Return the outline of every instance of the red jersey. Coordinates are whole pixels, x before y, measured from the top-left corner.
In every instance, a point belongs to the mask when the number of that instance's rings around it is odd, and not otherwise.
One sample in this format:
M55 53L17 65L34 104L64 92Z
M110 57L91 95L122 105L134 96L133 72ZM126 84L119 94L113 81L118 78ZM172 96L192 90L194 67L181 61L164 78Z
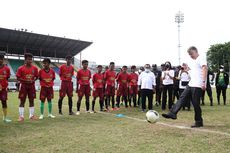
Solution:
M104 86L104 79L103 81L104 78L102 73L95 73L93 76L92 81L95 89L96 88L103 88Z
M49 69L48 73L45 69L41 69L39 72L39 76L38 76L40 81L40 85L46 87L52 87L54 85L54 81L53 81L55 78L55 73L53 69Z
M138 74L134 73L130 73L128 79L129 85L132 86L136 86L138 81Z
M91 77L91 73L90 70L86 69L87 70L81 69L79 70L78 70L77 74L77 78L78 84L83 85L88 85L91 83L89 81Z
M5 66L0 67L0 81L1 89L6 89L8 86L8 80L10 77L10 70L8 66L4 65Z
M74 76L74 67L72 65L68 66L65 64L64 64L60 66L60 73L59 74L62 81L71 81L72 80L72 76Z
M115 71L107 70L104 75L104 78L106 82L106 85L114 86L115 85L115 81L116 75Z
M29 81L33 81L38 78L38 68L32 65L29 67L25 66L27 65L23 65L19 67L17 71L16 75L18 79L23 79L19 81L22 83L28 83L23 81L24 80Z
M117 79L119 85L127 85L128 84L128 80L129 74L128 73L124 73L122 72L118 74Z

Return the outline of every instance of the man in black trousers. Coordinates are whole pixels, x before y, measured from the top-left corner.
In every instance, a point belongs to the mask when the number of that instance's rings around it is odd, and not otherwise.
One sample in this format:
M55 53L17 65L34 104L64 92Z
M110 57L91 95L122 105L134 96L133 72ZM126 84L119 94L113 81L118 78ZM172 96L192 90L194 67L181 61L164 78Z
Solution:
M191 79L188 85L184 91L181 95L179 99L176 103L172 108L169 113L161 115L166 118L177 119L177 114L181 108L186 102L190 98L193 105L195 113L195 124L190 127L192 128L201 127L203 126L202 111L200 105L200 101L202 94L202 90L205 90L206 86L207 72L207 63L206 58L200 56L196 47L192 46L187 51L191 58L191 62L190 60L189 65L190 70L189 73L191 77Z

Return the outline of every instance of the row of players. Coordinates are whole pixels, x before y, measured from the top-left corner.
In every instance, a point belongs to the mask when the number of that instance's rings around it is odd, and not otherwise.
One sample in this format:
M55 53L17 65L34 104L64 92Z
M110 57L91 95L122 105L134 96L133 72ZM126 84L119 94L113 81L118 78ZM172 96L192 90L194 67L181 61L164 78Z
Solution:
M82 69L78 70L76 78L77 78L77 83L76 92L78 95L77 106L77 110L76 115L80 115L81 101L84 95L86 99L86 112L92 113L96 112L94 110L96 98L99 97L100 110L103 111L104 109L104 95L106 99L105 106L106 110L109 111L109 105L111 100L112 104L112 110L117 110L120 106L120 98L122 97L125 103L125 107L128 107L128 98L131 104L131 99L133 99L134 105L136 107L136 96L138 93L138 74L135 73L136 67L132 65L130 74L127 73L127 66L122 66L122 72L117 75L114 69L115 65L114 62L111 62L108 70L102 73L102 66L100 65L97 66L97 72L92 77L93 86L93 90L92 111L89 110L90 102L89 103L90 91L90 85L91 73L88 67L88 61L83 59L82 64ZM29 102L29 119L36 120L37 118L34 114L34 99L36 98L35 81L39 78L41 87L40 94L40 114L39 120L44 118L44 105L46 98L48 102L48 117L55 118L52 114L52 100L54 96L53 88L55 77L55 72L50 67L51 60L46 57L43 61L43 66L44 68L40 70L32 64L33 55L27 52L24 56L25 60L25 64L19 67L16 74L17 79L20 83L19 93L18 98L20 99L19 110L19 116L18 121L23 122L24 120L24 106L26 101L27 95ZM60 65L60 71L61 87L60 87L58 104L59 114L62 115L62 103L63 99L67 94L68 98L69 115L74 115L72 108L73 104L72 100L73 94L73 85L72 78L74 75L74 68L71 64L72 56L67 55L66 58L66 64ZM7 122L11 122L11 120L7 118L7 92L8 80L10 77L10 70L4 63L4 54L0 54L0 100L2 101L3 115L3 121ZM155 82L155 77L152 72L153 76L152 77L152 84L154 88ZM117 88L116 99L116 108L115 105L115 89ZM142 105L143 109L145 109L146 105ZM115 82L117 81L118 85L116 86Z

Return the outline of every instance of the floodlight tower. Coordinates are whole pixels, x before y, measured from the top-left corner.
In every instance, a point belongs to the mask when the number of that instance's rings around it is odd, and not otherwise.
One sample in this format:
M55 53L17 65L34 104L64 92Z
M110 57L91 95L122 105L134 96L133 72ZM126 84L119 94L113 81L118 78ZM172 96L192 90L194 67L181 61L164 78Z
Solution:
M175 21L178 25L178 51L179 65L181 64L181 58L180 55L181 57L180 52L181 45L180 42L180 24L184 22L184 14L180 11L176 13L175 17Z

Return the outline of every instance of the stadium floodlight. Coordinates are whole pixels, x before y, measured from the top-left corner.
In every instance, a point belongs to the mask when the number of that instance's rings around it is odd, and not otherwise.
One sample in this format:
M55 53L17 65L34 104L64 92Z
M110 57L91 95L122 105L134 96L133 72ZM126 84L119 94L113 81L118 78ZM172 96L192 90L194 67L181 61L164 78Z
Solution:
M179 65L181 64L181 58L180 55L181 57L180 52L181 45L180 42L180 23L183 23L184 21L184 14L180 11L176 13L175 17L175 21L178 25L178 51Z

